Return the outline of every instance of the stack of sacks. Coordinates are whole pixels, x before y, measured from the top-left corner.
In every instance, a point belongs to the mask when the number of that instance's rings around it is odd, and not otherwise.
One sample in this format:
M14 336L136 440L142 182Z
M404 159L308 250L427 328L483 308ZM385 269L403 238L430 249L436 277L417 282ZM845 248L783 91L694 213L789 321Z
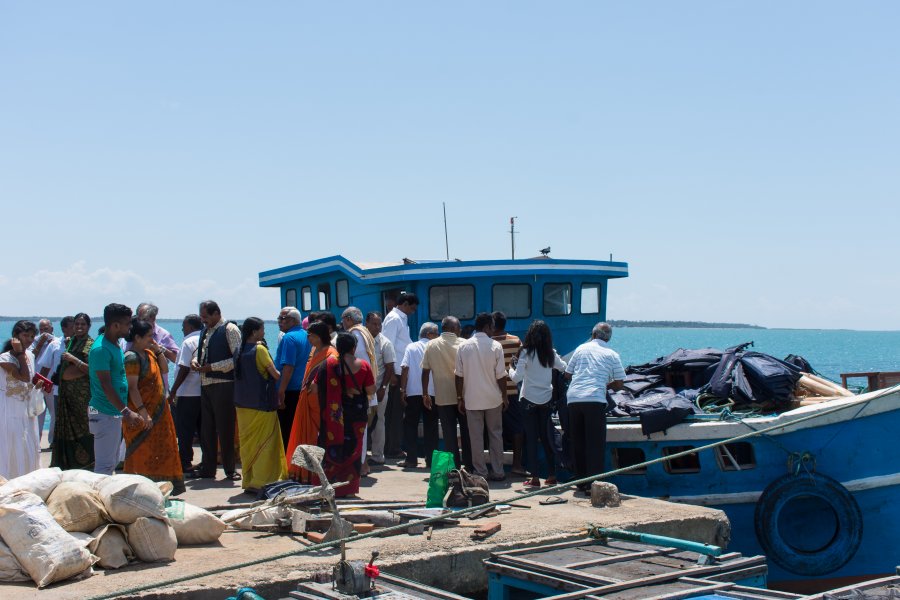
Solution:
M173 486L167 482L158 484L140 475L121 475L107 476L79 470L62 471L53 468L39 470L7 482L0 482L0 581L23 581L31 579L40 587L78 575L90 575L92 565L112 569L121 567L135 559L146 562L172 561L178 545L211 543L217 541L227 525L208 511L181 501L165 501ZM25 524L29 521L39 524L39 535L32 539L33 529Z

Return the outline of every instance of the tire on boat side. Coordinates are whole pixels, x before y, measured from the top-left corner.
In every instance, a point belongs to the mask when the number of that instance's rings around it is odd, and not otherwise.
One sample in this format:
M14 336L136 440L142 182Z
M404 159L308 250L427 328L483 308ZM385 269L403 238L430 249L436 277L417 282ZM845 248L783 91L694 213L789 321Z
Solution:
M863 517L858 503L844 486L833 478L817 473L806 473L798 475L789 474L774 480L763 492L755 508L755 529L758 540L768 558L781 567L798 575L819 576L834 572L852 559L861 544L863 532Z

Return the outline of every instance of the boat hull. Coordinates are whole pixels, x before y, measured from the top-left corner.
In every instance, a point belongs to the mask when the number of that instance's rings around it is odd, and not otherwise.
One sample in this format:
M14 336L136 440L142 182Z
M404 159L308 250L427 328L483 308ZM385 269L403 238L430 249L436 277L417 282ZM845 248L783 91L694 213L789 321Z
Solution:
M769 557L770 582L783 582L891 574L900 560L895 547L900 535L900 474L893 442L900 432L900 387L803 408L773 416L734 421L699 420L680 424L663 433L642 436L639 423L609 419L608 448L615 468L619 456L634 456L639 449L647 461L690 447L699 447L765 428L784 425L770 433L742 441L749 447L730 445L732 458L716 449L703 451L674 467L661 463L650 465L644 474L621 474L610 479L623 492L715 507L725 511L732 525L732 540L728 548L749 555L763 553ZM795 422L810 415L813 419Z

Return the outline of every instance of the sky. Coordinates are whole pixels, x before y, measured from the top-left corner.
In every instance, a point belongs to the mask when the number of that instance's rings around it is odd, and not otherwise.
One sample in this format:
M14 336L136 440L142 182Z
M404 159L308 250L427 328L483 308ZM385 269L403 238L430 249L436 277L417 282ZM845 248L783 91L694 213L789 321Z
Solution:
M206 297L218 300L227 318L277 315L278 291L258 288L258 272L338 253L361 262L444 258L442 203L446 203L451 257L467 260L510 258L509 218L517 216L517 256L533 256L549 245L555 258L627 261L631 277L609 283L608 318L723 321L796 328L900 329L898 268L900 211L900 3L804 1L338 3L290 2L0 2L0 211L6 257L0 263L0 315L100 314L107 302L155 301L162 317L182 317Z

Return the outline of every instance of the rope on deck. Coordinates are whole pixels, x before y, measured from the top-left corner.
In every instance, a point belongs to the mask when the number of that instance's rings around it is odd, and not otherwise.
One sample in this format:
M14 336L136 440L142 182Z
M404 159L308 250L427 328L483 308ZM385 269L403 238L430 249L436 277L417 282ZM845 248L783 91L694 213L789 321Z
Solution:
M617 475L715 448L743 440L759 436L781 429L785 429L800 423L824 417L837 412L860 406L860 410L853 418L857 418L866 404L889 393L897 391L897 387L879 391L877 395L859 399L845 404L798 418L788 422L753 431L720 441L592 476L524 493L517 493L515 497L495 501L454 511L452 516L463 515L503 504L515 503L523 499L569 489L575 486L612 477ZM91 597L86 600L106 600L135 594L211 576L335 547L341 544L383 535L403 532L413 525L428 525L446 519L448 515L440 515L385 528L339 540L316 544L266 557L162 581L157 583L138 586L117 592Z

